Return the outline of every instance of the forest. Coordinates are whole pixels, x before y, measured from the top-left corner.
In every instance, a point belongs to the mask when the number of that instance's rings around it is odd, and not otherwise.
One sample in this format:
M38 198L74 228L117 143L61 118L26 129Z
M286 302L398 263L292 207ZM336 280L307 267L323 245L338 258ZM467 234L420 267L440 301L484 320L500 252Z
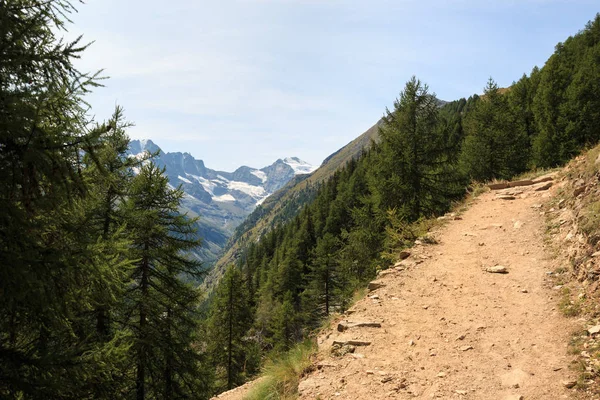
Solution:
M304 198L307 204L245 250L236 265L231 265L213 294L201 293L197 283L207 271L185 252L201 244L194 232L194 221L178 210L184 192L169 185L163 171L152 163L152 153L145 158L127 157L129 123L119 106L105 122L92 121L85 94L102 88L102 74L78 71L74 62L85 55L86 44L60 40L74 6L69 1L14 0L0 5L0 297L0 397L8 399L202 399L241 384L258 374L266 358L286 351L311 334L331 314L342 312L351 304L354 294L380 271L395 261L396 253L423 235L424 221L443 214L467 195L473 182L508 179L529 170L557 167L600 140L600 14L579 32L558 45L543 67L536 67L503 90L490 77L482 94L440 105L433 91L416 77L409 78L390 110L385 110L379 140Z

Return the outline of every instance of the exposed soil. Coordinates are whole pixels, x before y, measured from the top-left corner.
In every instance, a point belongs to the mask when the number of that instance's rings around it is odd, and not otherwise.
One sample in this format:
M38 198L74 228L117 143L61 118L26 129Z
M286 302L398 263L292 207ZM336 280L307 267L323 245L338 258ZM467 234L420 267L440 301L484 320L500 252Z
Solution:
M300 399L485 399L584 399L584 393L570 387L580 375L575 369L576 358L568 353L568 344L574 331L583 329L583 322L563 316L558 306L561 295L555 287L551 272L557 264L552 250L544 244L545 229L542 208L555 189L535 191L548 183L541 184L487 192L475 199L463 216L447 216L449 222L432 234L438 244L418 244L410 250L410 256L400 264L383 272L375 282L383 284L354 305L349 312L333 323L331 329L319 337L319 354L315 370L302 380L299 387ZM241 400L253 384L220 395L218 399ZM509 273L491 273L488 268L504 266ZM350 346L333 346L334 342L360 342ZM358 326L366 322L375 326ZM336 330L339 323L346 327Z
M559 292L552 289L552 253L544 246L544 219L540 211L541 206L550 196L550 191L535 191L544 184L483 193L458 220L453 220L433 234L439 244L421 244L411 249L411 256L391 272L385 273L376 281L384 284L356 304L339 322L379 322L381 327L352 327L340 333L334 328L319 338L319 360L316 369L300 383L300 399L380 399L384 398L503 399L551 399L578 398L576 390L565 387L566 381L577 379L577 372L571 368L573 358L568 352L569 338L581 323L563 316L557 306ZM344 347L332 353L332 342L349 340L371 342L367 346ZM508 274L490 273L485 269L500 265L506 267Z

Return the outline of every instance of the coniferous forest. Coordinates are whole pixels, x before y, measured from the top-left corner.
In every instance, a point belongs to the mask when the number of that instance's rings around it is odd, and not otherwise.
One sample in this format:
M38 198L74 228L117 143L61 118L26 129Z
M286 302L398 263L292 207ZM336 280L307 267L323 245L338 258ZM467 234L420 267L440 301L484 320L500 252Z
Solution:
M416 77L410 78L382 120L378 140L320 185L296 215L292 215L243 251L238 263L230 266L213 293L201 293L197 287L206 270L186 253L202 243L195 234L194 220L179 212L183 191L170 185L163 171L152 163L152 153L143 159L127 156L129 124L120 106L103 122L92 121L86 93L101 89L102 75L78 71L73 63L85 55L86 43L61 41L74 5L67 0L14 0L0 3L0 266L0 398L13 399L201 399L241 384L258 373L266 357L286 351L317 328L329 315L346 310L355 292L396 259L393 255L423 234L423 220L441 215L467 194L472 182L510 178L529 170L559 166L600 139L600 14L578 33L559 44L546 63L502 90L490 77L482 94L440 105L432 90Z

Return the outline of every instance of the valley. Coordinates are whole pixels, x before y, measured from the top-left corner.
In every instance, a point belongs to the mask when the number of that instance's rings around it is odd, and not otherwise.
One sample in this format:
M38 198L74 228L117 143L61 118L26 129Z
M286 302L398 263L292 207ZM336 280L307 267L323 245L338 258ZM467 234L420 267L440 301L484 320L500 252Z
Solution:
M245 166L241 166L233 172L216 171L205 166L203 160L195 159L190 153L174 152L163 152L158 145L149 140L131 140L128 153L129 157L142 157L146 152L159 154L152 159L156 165L165 169L165 173L173 187L181 186L185 194L182 200L181 209L191 217L200 217L197 224L198 234L204 244L191 252L209 268L219 258L227 242L241 223L261 204L272 194L284 186L292 179L310 174L318 168L295 157L289 157L277 160L271 165L258 169Z

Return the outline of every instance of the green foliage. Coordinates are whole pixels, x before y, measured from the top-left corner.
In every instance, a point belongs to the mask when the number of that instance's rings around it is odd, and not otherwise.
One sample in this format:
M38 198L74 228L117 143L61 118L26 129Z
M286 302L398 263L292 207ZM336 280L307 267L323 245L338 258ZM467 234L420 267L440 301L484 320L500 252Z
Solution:
M494 81L490 78L484 92L485 96L465 118L465 131L466 135L461 156L461 164L469 177L477 181L485 181L495 179L507 179L526 170L529 157L529 141L525 127L521 125L511 110L506 96L500 94L498 87Z
M257 371L245 368L254 361L248 358L251 338L245 336L253 321L241 272L234 266L230 266L222 280L215 294L211 308L208 322L209 342L209 352L212 364L216 369L216 379L215 384L217 391L227 390L241 384L245 381L246 376Z
M245 398L247 400L291 400L297 398L299 381L303 375L310 371L317 348L316 344L311 340L306 340L294 346L294 347L287 352L282 354L277 354L268 361L264 369L264 377L256 383Z
M376 208L384 215L389 209L396 209L400 216L411 222L423 216L429 216L447 211L450 199L457 198L462 194L459 177L452 160L459 144L449 135L440 128L439 119L439 110L435 96L427 92L429 87L413 77L395 102L393 112L388 110L380 131L381 143L376 149L369 179L369 186Z
M132 242L131 257L137 260L131 273L125 301L124 326L131 330L133 342L131 357L135 364L137 398L155 397L175 398L198 397L198 393L207 393L207 382L203 382L200 372L201 357L192 347L199 329L197 310L198 293L189 282L192 278L202 274L201 265L196 261L189 259L184 253L199 245L195 235L194 221L180 214L178 210L183 194L183 190L170 188L164 172L152 163L145 163L132 181L129 196L124 203L124 211Z
M576 35L557 45L555 52L548 60L539 73L539 85L534 97L533 110L538 132L533 142L533 162L538 167L547 168L562 164L584 147L600 140L600 133L598 129L600 121L600 100L598 96L600 69L600 14L597 14L594 20L589 22L584 29Z

